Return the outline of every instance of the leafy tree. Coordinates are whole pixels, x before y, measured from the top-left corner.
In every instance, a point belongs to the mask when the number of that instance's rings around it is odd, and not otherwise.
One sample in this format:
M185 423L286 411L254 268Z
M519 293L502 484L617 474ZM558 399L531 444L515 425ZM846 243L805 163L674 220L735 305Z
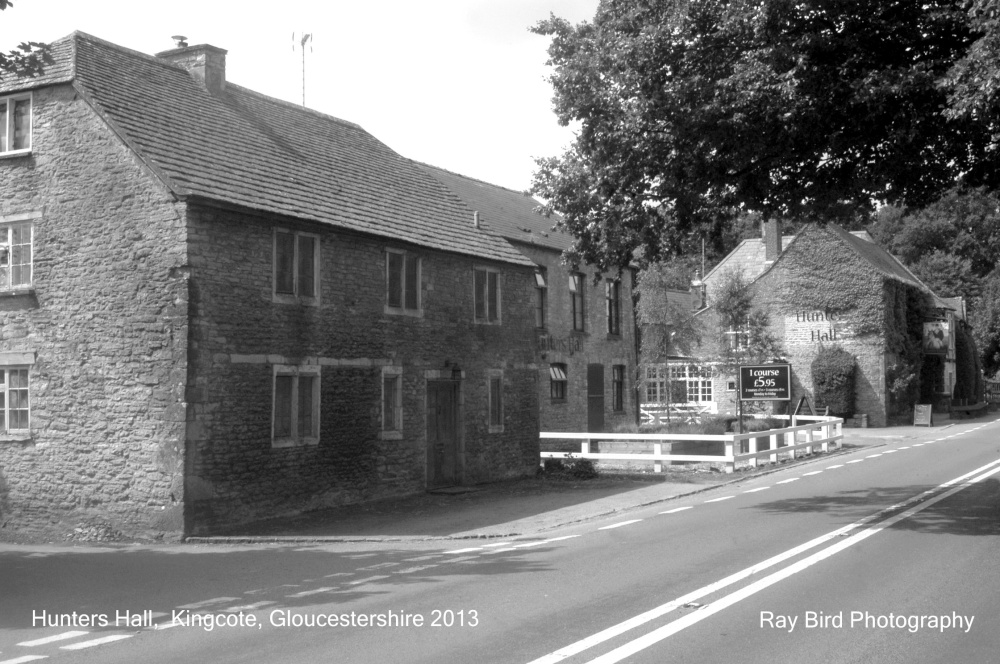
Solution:
M690 298L683 294L668 295L667 291L688 290L690 283L690 276L681 288L686 270L676 264L656 264L648 267L640 272L638 286L639 295L636 314L641 330L641 349L644 361L650 363L665 363L670 356L690 354L701 342L703 331L701 324L693 315L693 307Z
M984 373L988 376L994 376L1000 373L1000 269L993 271L984 281L981 295L972 302L970 317L975 343L979 350Z
M957 62L949 73L946 83L950 89L950 108L945 112L952 117L975 117L996 127L999 116L997 103L1000 92L1000 0L972 0L968 5L969 24L978 34L978 38L965 55Z
M933 200L962 174L973 184L999 177L988 156L989 130L968 117L945 118L948 91L941 80L976 40L961 0L844 0L604 0L592 22L575 25L553 16L532 29L551 38L549 52L556 113L563 124L579 123L578 137L564 156L539 160L533 190L563 215L561 224L577 238L572 254L607 269L629 263L636 247L643 247L650 261L677 252L690 231L717 236L740 211L802 219L851 219L868 216L875 201L921 206Z
M735 374L738 365L766 363L784 354L779 338L771 331L769 313L754 303L754 295L750 282L741 271L732 270L724 275L714 292L710 303L717 318L718 327L716 331L717 351L715 359L725 373Z
M17 49L6 53L0 53L0 81L7 75L12 75L16 77L25 76L34 76L39 74L43 71L44 65L52 63L52 58L45 45L39 42L22 42ZM0 0L0 12L14 5L10 0Z
M922 256L910 267L915 274L919 278L938 295L942 297L951 297L962 296L969 302L979 295L981 288L980 279L973 273L970 261L939 250L935 250Z
M832 415L842 417L854 416L855 402L855 387L856 361L853 355L839 346L822 347L810 365L817 403L828 406Z

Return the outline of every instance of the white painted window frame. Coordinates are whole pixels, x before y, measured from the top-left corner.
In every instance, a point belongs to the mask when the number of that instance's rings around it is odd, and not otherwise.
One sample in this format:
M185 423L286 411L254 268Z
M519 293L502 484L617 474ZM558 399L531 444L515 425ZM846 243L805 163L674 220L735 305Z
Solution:
M7 103L7 109L6 126L3 128L6 133L7 143L7 149L0 151L0 158L30 154L32 150L33 142L33 127L34 105L33 96L31 92L0 96L0 103ZM14 114L13 110L15 102L24 100L27 99L29 103L28 147L15 150L10 148L13 142Z
M36 222L41 216L40 212L24 214L0 216L0 265L5 271L4 277L0 282L0 292L7 292L30 291L34 289L35 283L35 270L34 266L35 250L35 232ZM13 248L12 244L13 228L20 225L28 227L29 240L27 244L29 248L30 258L27 264L31 274L31 280L25 284L12 284L12 274Z
M482 266L475 266L473 272L472 286L473 290L473 319L476 324L491 325L502 325L502 272L494 267ZM485 316L480 318L477 313L477 304L481 295L477 289L476 274L482 271L485 275L485 291L482 295L485 299L483 303ZM489 285L490 275L495 275L496 289L495 318L490 319L490 292Z

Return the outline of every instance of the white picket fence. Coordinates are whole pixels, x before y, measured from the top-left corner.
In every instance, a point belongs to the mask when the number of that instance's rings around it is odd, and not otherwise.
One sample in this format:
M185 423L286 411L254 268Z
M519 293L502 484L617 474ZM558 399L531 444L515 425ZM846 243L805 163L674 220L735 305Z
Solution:
M745 463L755 467L760 459L766 459L775 464L781 455L797 456L799 452L809 454L839 449L843 439L841 418L818 416L798 416L792 427L740 434L711 435L689 434L642 434L541 432L539 438L549 440L581 440L581 452L541 452L542 458L584 458L594 460L645 462L653 463L655 472L662 472L663 462L702 462L722 465L726 473L732 473L738 464ZM721 455L701 454L675 454L663 451L664 445L675 442L722 443L725 452ZM611 453L591 452L592 445L603 441L646 441L651 452L639 453ZM767 450L758 450L760 438L768 438L770 443Z

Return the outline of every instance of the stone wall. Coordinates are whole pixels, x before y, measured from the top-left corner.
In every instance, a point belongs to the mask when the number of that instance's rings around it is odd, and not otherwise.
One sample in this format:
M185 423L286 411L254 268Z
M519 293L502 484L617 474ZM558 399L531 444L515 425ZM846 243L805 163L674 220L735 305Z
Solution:
M188 213L192 275L192 305L188 487L190 506L189 532L198 533L259 518L422 491L426 488L427 442L426 396L428 380L460 377L460 481L475 483L534 473L538 463L538 379L532 302L533 270L339 232L325 226L195 206ZM318 444L280 448L272 446L273 368L277 365L312 365L321 372L320 434ZM273 301L273 235L275 226L315 234L320 238L320 294L318 304ZM386 249L409 251L420 258L421 313L416 316L386 311ZM500 271L501 323L474 323L473 271L476 266ZM403 433L394 438L381 432L381 372L389 367L402 372ZM489 427L488 388L491 371L503 377L503 430Z
M621 275L620 302L620 335L608 334L606 295L606 281L594 284L594 270L583 269L586 291L584 301L585 323L583 332L573 330L572 298L569 289L569 269L562 263L561 252L518 243L517 249L546 270L547 284L547 306L546 327L535 331L540 341L538 391L542 431L586 431L588 422L588 364L601 364L604 368L604 431L614 431L617 427L636 423L636 349L632 275L627 271ZM565 400L553 400L551 396L549 366L556 363L566 365L567 385ZM613 409L613 369L614 365L625 366L623 409ZM529 302L535 302L533 294Z
M111 539L119 536L155 538L179 536L182 531L184 433L188 295L183 213L162 185L69 85L38 89L33 94L33 144L31 154L0 158L0 222L26 218L33 226L33 290L0 292L0 358L34 357L29 367L30 435L0 434L0 538Z
M769 311L773 331L782 341L786 357L792 366L792 409L801 395L817 406L811 370L811 364L821 346L839 345L857 358L855 410L857 414L868 414L870 426L886 426L888 405L885 382L886 333L885 328L886 278L830 232L810 228L789 246L779 261L754 284L756 302ZM831 291L850 294L837 306L832 306L819 297Z

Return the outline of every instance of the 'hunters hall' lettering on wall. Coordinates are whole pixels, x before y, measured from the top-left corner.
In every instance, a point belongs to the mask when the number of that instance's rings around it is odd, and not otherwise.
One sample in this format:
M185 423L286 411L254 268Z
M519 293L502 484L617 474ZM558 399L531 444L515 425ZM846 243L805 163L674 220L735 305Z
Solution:
M795 344L828 343L842 340L850 335L841 316L830 312L820 311L799 311L792 315L785 316L786 343Z

